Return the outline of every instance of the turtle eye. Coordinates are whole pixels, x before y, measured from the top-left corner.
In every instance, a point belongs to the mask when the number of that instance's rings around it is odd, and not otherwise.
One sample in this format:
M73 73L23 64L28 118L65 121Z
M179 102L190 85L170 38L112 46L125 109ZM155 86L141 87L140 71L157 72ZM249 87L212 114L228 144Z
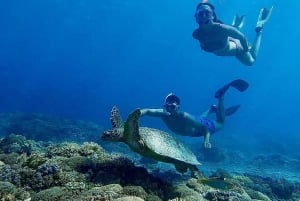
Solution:
M109 131L104 131L102 134L101 138L104 139L108 139L112 137L112 130L107 130Z

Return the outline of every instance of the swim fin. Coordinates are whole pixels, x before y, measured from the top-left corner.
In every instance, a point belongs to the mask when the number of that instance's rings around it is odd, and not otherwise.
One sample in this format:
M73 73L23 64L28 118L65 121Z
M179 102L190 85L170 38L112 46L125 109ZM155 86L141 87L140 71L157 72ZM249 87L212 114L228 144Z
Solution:
M230 107L225 109L225 115L227 116L231 116L233 114L239 109L240 105L234 105Z
M249 84L245 81L241 79L237 79L227 84L215 92L215 98L221 98L226 92L229 88L229 87L233 87L241 92L245 91L248 88Z
M255 30L257 33L261 31L263 29L264 25L269 19L272 13L273 7L273 5L270 9L262 8L260 11L257 22Z
M241 29L243 27L245 19L245 15L240 16L236 15L235 15L233 19L232 26L238 29Z
M225 109L225 115L227 116L231 116L233 114L239 109L240 105L234 105L230 107ZM211 113L215 113L219 110L218 109L217 105L213 104L212 106L211 104L211 107L209 111Z

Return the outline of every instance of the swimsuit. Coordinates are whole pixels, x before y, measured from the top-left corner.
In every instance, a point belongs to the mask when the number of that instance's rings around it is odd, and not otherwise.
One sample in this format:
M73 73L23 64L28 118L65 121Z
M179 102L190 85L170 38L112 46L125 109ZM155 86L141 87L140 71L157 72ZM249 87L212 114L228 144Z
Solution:
M211 120L206 118L199 118L199 122L209 130L210 134L214 133L216 130L215 126L214 121Z

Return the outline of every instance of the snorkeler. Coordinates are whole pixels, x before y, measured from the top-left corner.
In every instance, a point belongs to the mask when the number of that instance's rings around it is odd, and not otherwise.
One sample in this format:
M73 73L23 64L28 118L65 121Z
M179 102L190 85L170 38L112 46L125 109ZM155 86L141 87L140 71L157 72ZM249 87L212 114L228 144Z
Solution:
M245 80L237 79L227 84L221 88L216 92L214 97L218 99L218 105L212 105L210 109L202 114L200 119L196 118L190 114L179 110L180 106L180 101L179 97L171 93L166 97L164 102L163 109L141 109L141 115L143 116L147 115L148 116L157 117L161 118L170 130L175 133L180 135L196 137L204 136L203 148L211 148L210 135L218 131L223 128L225 117L231 115L237 111L240 105L235 105L225 110L223 102L226 91L231 87L232 87L242 92L248 88L248 84ZM207 118L212 113L216 113L216 120L212 120Z
M272 12L273 6L269 9L263 8L260 11L258 19L255 30L256 36L252 45L252 46L249 45L245 35L238 30L243 26L244 20L244 16L240 17L235 17L234 21L232 25L227 25L218 20L212 4L204 2L199 4L196 9L195 15L195 19L199 26L193 33L193 38L199 41L201 47L204 51L213 53L218 56L234 56L242 63L248 66L253 65L257 57L260 48L262 33L263 28L265 24L269 19Z

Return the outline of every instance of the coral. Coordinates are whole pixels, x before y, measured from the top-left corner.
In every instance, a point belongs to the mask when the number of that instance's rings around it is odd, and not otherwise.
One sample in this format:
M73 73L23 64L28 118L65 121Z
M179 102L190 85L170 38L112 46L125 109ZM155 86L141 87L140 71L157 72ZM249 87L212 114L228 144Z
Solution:
M147 196L147 194L144 189L140 186L126 186L124 187L123 188L123 193L126 195L134 196L139 197L145 199Z
M87 188L87 186L85 182L69 182L64 185L68 191L68 192L72 192L72 194L76 195L80 194L80 193L85 191Z
M0 160L4 162L5 164L12 165L17 163L18 161L19 154L15 153L12 153L8 154L0 154Z
M210 188L209 186L205 185L202 184L197 181L198 180L193 178L188 180L186 185L191 189L192 189L197 192L199 193L203 193L209 190Z
M295 188L294 184L291 183L284 179L277 179L270 182L270 186L272 190L273 193L280 199L289 199L291 198L293 193L295 189Z
M148 201L162 201L162 199L160 199L157 195L149 194L148 194L145 200Z
M295 184L294 184L290 182L285 179L275 179L268 177L265 178L260 176L254 175L246 175L249 177L253 180L255 184L260 184L258 185L253 185L249 187L253 189L263 193L267 195L270 199L274 200L283 199L290 199L297 190Z
M151 174L143 167L139 167L134 164L132 160L115 154L108 154L102 147L95 143L85 143L81 145L74 143L50 144L32 142L25 139L26 144L33 148L31 152L21 151L0 154L0 196L6 200L23 200L30 199L30 191L32 200L36 200L55 201L53 200L91 201L134 200L157 201L167 200L176 201L206 201L210 200L223 201L235 201L240 200L244 201L257 200L263 201L278 200L294 200L299 197L300 187L299 183L294 184L283 179L268 178L255 175L232 175L222 170L218 170L211 176L228 178L234 184L234 188L224 191L219 190L203 184L195 179L186 180L187 176L176 174L171 170L167 171L159 166L158 178ZM9 139L15 143L24 142L24 138L16 135ZM4 148L7 145L2 144ZM167 180L173 183L165 182ZM17 149L21 150L21 146ZM6 150L14 150L10 148Z
M80 155L83 156L89 156L97 152L98 153L103 153L104 151L102 147L96 143L90 142L89 143L85 142L84 142L79 151Z
M70 182L86 182L86 180L85 175L73 170L71 171L61 171L58 173L59 181L59 182L61 185L65 185Z
M14 192L16 187L12 184L10 182L6 182L0 181L0 197L4 197L4 195L10 194L14 194L12 193Z
M4 198L12 198L12 200L25 200L29 198L30 198L30 194L22 189L21 188L17 188L12 184L8 182L4 182L0 181L0 197L4 199L2 200L9 200Z
M178 200L175 198L180 198L180 200L186 200L193 201L202 200L203 198L202 194L199 192L197 192L191 188L184 184L179 184L175 186L174 186L172 190L172 191L169 192L169 195L168 195L171 200Z
M5 153L25 153L29 155L32 151L32 149L31 145L29 141L27 141L25 137L20 135L10 134L10 135L4 138L0 141L0 152Z
M249 196L253 199L263 201L270 201L272 200L262 193L258 191L255 191L251 189L247 189L246 191Z
M78 144L74 143L64 143L60 144L55 144L48 147L46 156L52 158L50 157L59 156L66 157L68 158L77 155L81 155L79 154L80 148L80 146Z
M52 187L60 184L59 179L59 167L55 164L45 164L47 163L40 165L31 176L32 177L27 177L25 182L27 186L36 191L38 191Z
M39 166L46 162L47 160L47 159L44 153L34 153L30 155L30 156L26 158L25 163L24 161L23 166L26 166L30 168L35 169Z
M238 193L227 191L221 191L211 190L213 191L208 191L205 196L205 198L209 200L222 201L252 201L252 200L247 194L243 195L238 194Z
M94 164L94 161L86 157L80 156L75 156L68 158L64 163L72 169L77 171L81 173L86 173L89 169L93 168Z
M94 183L100 183L104 185L112 182L120 184L124 186L131 185L136 186L140 186L144 189L149 193L153 192L153 194L162 197L166 196L166 192L168 192L171 187L171 185L165 182L160 179L155 177L148 173L146 169L141 167L135 167L133 163L129 159L122 157L117 157L110 160L99 163L97 163L93 170L89 173L90 181Z
M0 181L4 181L9 182L13 184L18 187L22 186L21 185L21 181L20 172L21 168L17 165L5 165L0 167Z
M105 198L114 199L118 198L123 192L123 187L118 184L111 184L107 185L99 187L95 187L87 191L82 194L84 196L96 196Z
M41 191L35 194L33 194L32 199L32 201L41 201L39 200L46 201L60 201L63 196L70 195L68 191L65 188L61 187L54 187L44 190Z
M134 196L128 196L124 197L118 198L114 201L144 201L144 199Z

